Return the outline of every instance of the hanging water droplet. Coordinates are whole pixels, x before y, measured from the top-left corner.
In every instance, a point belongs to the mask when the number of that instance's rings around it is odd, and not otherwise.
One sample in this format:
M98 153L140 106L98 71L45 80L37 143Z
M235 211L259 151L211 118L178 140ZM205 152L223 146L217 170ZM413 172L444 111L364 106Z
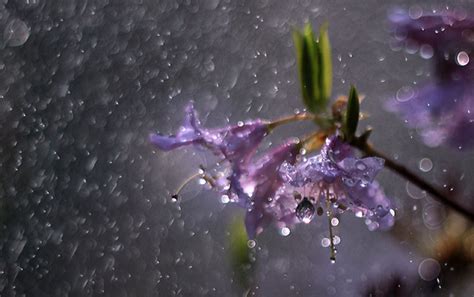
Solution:
M315 212L315 208L313 204L309 201L307 197L304 197L303 199L298 205L296 209L296 215L298 219L307 224L308 223L314 218Z
M176 194L172 195L171 201L173 202L177 202L178 198L178 196L179 195Z
M279 235L285 236L285 237L289 235L291 231L290 230L288 227L284 227L282 228L281 228L279 233L281 234Z
M317 214L318 216L322 216L324 212L323 208L320 206L317 208Z
M338 226L339 222L338 218L332 218L331 221L331 225L334 226Z
M333 242L335 246L336 245L340 244L341 240L342 239L338 236L336 234L333 238Z
M254 248L256 245L256 241L252 240L248 240L247 245L249 248Z

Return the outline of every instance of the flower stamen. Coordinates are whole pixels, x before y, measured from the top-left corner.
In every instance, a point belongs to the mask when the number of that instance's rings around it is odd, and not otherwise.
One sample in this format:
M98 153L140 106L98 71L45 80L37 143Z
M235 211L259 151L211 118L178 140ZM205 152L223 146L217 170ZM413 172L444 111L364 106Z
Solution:
M207 174L205 173L205 169L201 164L199 167L199 171L189 177L180 185L176 191L172 196L173 201L177 201L182 190L191 182L195 179L198 178L202 178L200 179L204 180L204 184L207 183L212 187L215 187L215 179Z

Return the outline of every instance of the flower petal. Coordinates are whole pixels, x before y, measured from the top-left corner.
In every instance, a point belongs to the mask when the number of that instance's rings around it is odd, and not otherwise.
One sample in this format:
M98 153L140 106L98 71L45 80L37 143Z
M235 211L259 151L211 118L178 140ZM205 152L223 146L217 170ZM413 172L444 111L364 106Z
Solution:
M394 213L390 199L385 194L383 190L377 181L374 181L366 186L358 186L350 187L343 183L338 186L344 188L345 193L347 193L346 198L349 203L349 208L359 217L365 217L367 220L367 224L370 230L380 229L384 230L390 228L394 223Z

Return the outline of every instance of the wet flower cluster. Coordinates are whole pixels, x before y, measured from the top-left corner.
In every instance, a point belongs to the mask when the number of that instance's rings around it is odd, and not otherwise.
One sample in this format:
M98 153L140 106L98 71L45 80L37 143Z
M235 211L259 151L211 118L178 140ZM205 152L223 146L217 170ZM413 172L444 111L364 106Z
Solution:
M203 171L199 175L221 194L224 202L235 203L246 209L245 224L248 236L252 239L262 232L264 228L272 224L287 232L297 223L309 223L317 215L327 214L330 227L335 216L349 210L358 217L365 218L369 230L386 229L393 225L395 212L390 201L374 178L383 167L384 160L377 157L357 158L351 146L343 142L337 133L327 137L318 154L311 156L305 153L305 142L298 139L288 139L281 144L257 156L257 149L262 141L275 127L274 122L257 120L217 129L207 129L202 127L198 119L192 103L186 107L184 123L174 136L165 136L158 134L150 134L150 140L159 150L168 151L185 145L194 145L208 149L224 160L225 167L220 174L212 176ZM330 229L332 248L334 238Z
M474 87L473 64L470 58L474 49L474 18L470 17L464 12L451 12L447 11L436 13L424 12L420 9L411 11L397 10L390 14L390 20L394 37L397 44L405 48L407 52L414 53L418 51L423 58L433 60L434 70L433 80L420 88L405 87L398 92L396 97L387 104L389 110L399 113L410 127L417 129L426 144L433 147L443 144L447 144L460 149L474 145Z

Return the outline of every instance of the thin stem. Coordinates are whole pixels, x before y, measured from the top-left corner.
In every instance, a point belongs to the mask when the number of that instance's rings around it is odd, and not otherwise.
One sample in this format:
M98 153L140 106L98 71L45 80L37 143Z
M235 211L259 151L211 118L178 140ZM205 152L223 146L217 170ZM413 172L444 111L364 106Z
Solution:
M316 116L310 113L309 113L303 112L305 113L301 113L284 117L280 119L274 121L269 124L269 128L272 129L279 126L287 124L292 122L308 120L315 120Z
M197 172L199 173L194 174L186 179L178 188L173 196L177 196L173 198L175 198L179 195L183 188L193 180L198 177L204 176L202 172Z
M335 252L336 254L334 243L334 238L332 226L332 219L333 217L331 207L331 203L329 197L329 193L327 189L326 190L325 192L326 196L326 203L328 222L329 226L330 246L330 260L335 263L336 259Z
M361 140L361 138L356 138L351 141L351 145L357 148L368 156L372 156L381 158L385 160L385 165L390 169L414 184L415 185L424 190L435 198L442 203L448 206L472 221L474 221L474 210L465 208L456 202L451 199L442 191L438 189L410 170L404 166L400 164L389 158L382 153L377 151L369 144L365 141Z

